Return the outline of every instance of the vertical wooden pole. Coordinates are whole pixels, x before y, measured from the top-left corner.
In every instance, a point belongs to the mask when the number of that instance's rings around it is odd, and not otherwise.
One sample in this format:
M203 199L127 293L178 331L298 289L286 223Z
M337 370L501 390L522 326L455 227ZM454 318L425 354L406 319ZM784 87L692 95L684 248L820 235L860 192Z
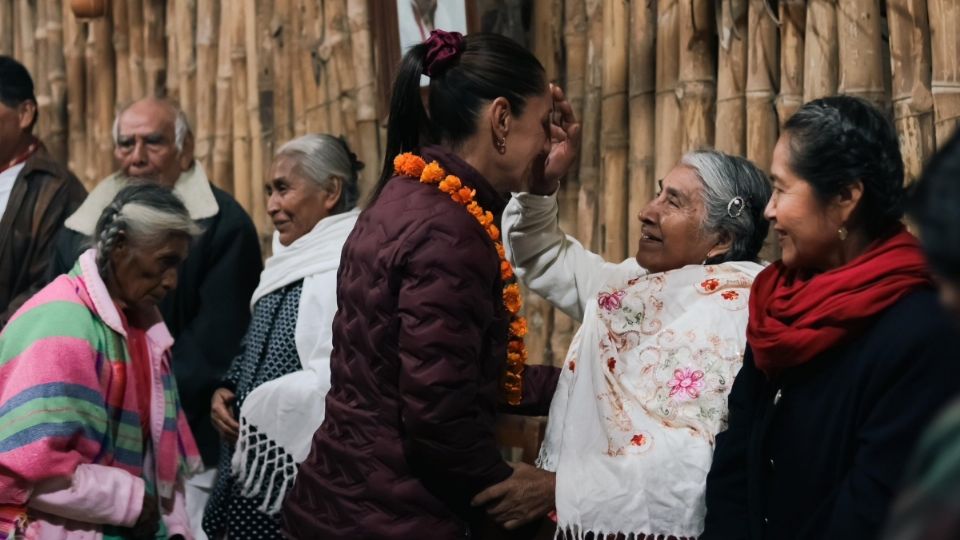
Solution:
M197 0L196 53L196 115L194 119L195 125L195 155L209 175L213 173L213 151L216 115L216 97L217 39L218 32L217 17L219 0Z
M14 20L14 0L0 0L0 55L12 56L14 53L14 37L15 33L13 30L15 25Z
M94 131L98 158L97 162L96 177L101 178L108 174L113 168L113 146L112 129L116 112L115 75L115 57L110 36L111 28L110 21L106 18L94 19L90 24L90 29L94 43L94 63L96 76L94 80L96 113Z
M193 125L196 125L197 119L196 99L197 91L197 52L195 48L196 4L196 0L173 0L169 3L174 4L174 10L177 48L177 65L168 69L178 71L179 77L179 104Z
M231 18L233 25L231 29L231 58L234 81L233 89L233 196L247 212L251 214L251 160L250 121L248 107L249 96L247 79L248 61L245 44L246 23L248 19L252 24L254 17L246 13L247 2L231 3L229 8L233 13Z
M179 59L180 49L182 45L177 38L176 9L177 0L171 2L167 2L165 6L164 33L166 48L166 76L165 95L176 100L180 101L180 82Z
M679 29L680 25L678 0L657 0L656 69L656 134L655 177L661 179L675 166L681 156L683 141L683 127L677 93L677 86L679 75Z
M85 58L83 63L85 71L84 79L85 89L84 120L82 124L84 131L84 137L87 142L88 155L83 175L87 178L88 188L96 185L101 178L99 174L99 165L101 161L96 133L97 111L98 73L97 75L96 41L94 29L92 23L84 23L83 27L86 31L86 43L84 48ZM108 83L113 83L112 78Z
M147 95L147 86L145 70L145 52L146 42L143 0L118 0L126 3L127 15L129 30L129 48L128 61L130 93L132 100L140 99ZM125 66L118 66L122 70Z
M360 187L361 199L371 191L376 179L376 164L381 162L380 149L377 130L376 91L373 64L373 53L368 5L366 1L351 1L347 3L353 64L356 75L357 126L358 136L354 144L358 145L355 151L366 166L360 176Z
M884 81L883 53L882 48L881 14L879 0L845 0L837 4L838 42L840 65L838 91L842 94L858 96L870 101L882 110L886 110L887 96Z
M627 165L628 129L627 70L629 14L624 0L605 0L603 11L604 26L602 91L601 118L602 175L603 195L601 206L601 224L603 232L603 254L608 260L619 261L625 259L628 228L626 216L627 198Z
M272 51L274 98L273 114L274 120L273 134L278 147L293 138L292 96L292 91L296 80L292 78L291 69L291 49L296 49L296 40L292 31L291 8L292 0L279 0L274 3L274 14L271 30L271 36L274 41Z
M219 28L217 56L216 105L216 121L214 129L215 135L213 153L213 180L216 185L224 190L232 192L233 176L232 143L233 133L233 74L231 60L231 47L233 31L233 14L235 10L226 2L219 2Z
M128 10L129 4L122 0L111 3L112 40L115 53L116 89L116 99L119 104L127 104L133 100L131 75L130 46L131 40L136 38L129 33L131 29Z
M68 166L84 183L90 189L90 181L86 174L87 164L90 154L84 128L85 122L86 87L85 76L85 46L86 40L85 29L80 26L67 3L63 3L61 9L64 26L64 52L66 67L66 85L68 140Z
M803 103L804 79L804 56L806 28L806 6L804 0L780 0L779 9L781 46L780 51L781 72L780 81L780 92L777 102L777 108L779 120L782 125Z
M41 139L45 139L49 133L50 109L51 100L48 73L48 51L46 20L46 1L34 2L35 16L35 28L33 32L36 65L34 70L30 72L34 85L34 92L37 102L37 122L34 132L38 134Z
M960 3L955 0L928 0L928 7L931 35L932 61L932 90L934 102L936 141L939 146L945 144L960 121Z
M586 13L588 24L588 38L586 64L583 68L586 74L585 93L582 123L582 140L579 175L580 179L580 189L578 203L577 236L588 249L599 250L597 221L598 217L598 200L600 188L600 116L604 26L603 13L603 4L598 0L586 0Z
M250 138L249 146L250 150L248 197L247 209L258 229L263 233L267 228L267 220L264 197L260 188L267 171L264 156L272 155L272 142L269 130L265 133L265 125L262 118L264 111L272 111L272 93L270 89L272 77L268 70L262 82L260 73L261 67L260 53L261 35L259 28L267 23L272 7L271 3L259 3L254 0L244 0L245 26L244 42L246 50L246 81L240 81L247 85L247 115L249 120ZM268 129L272 128L272 116L270 116ZM264 91L264 101L261 103L261 91Z
M892 102L895 122L900 138L901 150L904 162L906 180L910 182L919 178L924 164L935 148L933 117L933 97L931 91L931 70L930 37L926 0L887 0L887 16L889 32L890 60L892 79Z
M777 83L779 79L779 51L778 32L776 23L768 13L764 0L750 0L748 16L749 47L748 52L747 95L747 157L763 169L769 171L772 152L776 142L778 133L778 125L774 102L777 92Z
M683 137L681 147L683 152L713 145L716 96L716 67L713 54L715 19L715 10L711 0L679 0L679 69L677 91L683 126Z
M656 72L655 68L656 48L656 13L654 4L635 0L631 5L629 38L630 42L629 69L629 108L630 178L627 192L628 208L626 218L628 222L627 257L638 246L641 232L638 216L642 209L654 196L656 189L656 178L654 174L655 148L655 104Z
M715 148L720 151L739 156L746 155L746 85L747 63L747 15L746 2L730 0L722 0L719 27L718 77L716 115Z
M166 47L164 37L164 5L163 0L143 0L143 6L145 53L144 68L146 80L145 95L164 95L166 86L167 68Z
M833 0L809 0L807 5L806 32L804 43L804 103L817 98L836 94L838 85L839 69L839 54L837 36L837 13Z
M35 78L37 71L37 65L35 35L36 12L34 3L30 0L17 0L14 15L14 20L16 28L15 35L14 55Z
M66 74L63 41L62 7L57 0L40 0L46 4L47 48L47 77L49 81L50 109L47 134L45 138L45 143L50 153L62 163L67 163L68 157L67 147L66 118Z

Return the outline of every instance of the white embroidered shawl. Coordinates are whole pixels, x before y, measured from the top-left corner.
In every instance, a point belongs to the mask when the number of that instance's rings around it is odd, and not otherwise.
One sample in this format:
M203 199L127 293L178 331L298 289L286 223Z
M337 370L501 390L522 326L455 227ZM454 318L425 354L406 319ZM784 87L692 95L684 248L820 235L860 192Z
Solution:
M705 513L705 482L712 458L715 435L726 427L728 393L742 362L750 285L762 266L752 263L727 263L709 266L693 265L660 274L649 274L632 259L619 264L607 263L561 232L557 225L555 198L519 194L508 206L503 219L506 251L522 282L583 323L570 348L553 402L539 466L557 472L556 499L559 537L581 538L587 534L659 535L694 538L702 532Z

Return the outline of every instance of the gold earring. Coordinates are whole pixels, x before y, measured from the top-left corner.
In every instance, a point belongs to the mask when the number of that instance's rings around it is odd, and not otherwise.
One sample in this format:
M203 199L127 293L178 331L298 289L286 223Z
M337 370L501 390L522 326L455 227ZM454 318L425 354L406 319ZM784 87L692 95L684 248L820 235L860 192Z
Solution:
M846 240L848 236L848 231L845 226L841 226L837 231L839 239L842 241Z

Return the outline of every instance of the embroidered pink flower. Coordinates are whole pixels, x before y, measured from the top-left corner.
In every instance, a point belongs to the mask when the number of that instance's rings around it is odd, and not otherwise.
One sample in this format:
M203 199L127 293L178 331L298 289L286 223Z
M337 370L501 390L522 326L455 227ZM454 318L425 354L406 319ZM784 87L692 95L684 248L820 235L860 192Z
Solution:
M678 395L680 399L694 399L699 397L700 391L704 385L704 372L699 370L694 371L688 368L674 370L674 378L667 383L671 389L669 395L671 397Z
M739 293L731 290L732 291L726 291L721 294L722 298L729 301L735 300L739 298Z
M609 358L607 361L607 366L611 374L614 370L616 365L616 359L614 358Z
M700 284L703 289L708 292L713 292L719 287L720 283L718 279L714 278L711 278L704 281Z
M645 444L646 440L643 434L636 434L630 439L630 444L634 446L641 446Z
M575 361L571 360L568 364L568 368L571 372L575 371L576 364Z
M622 305L621 300L625 296L625 292L621 290L618 290L611 293L600 293L598 296L598 306L608 311L615 311L620 309Z

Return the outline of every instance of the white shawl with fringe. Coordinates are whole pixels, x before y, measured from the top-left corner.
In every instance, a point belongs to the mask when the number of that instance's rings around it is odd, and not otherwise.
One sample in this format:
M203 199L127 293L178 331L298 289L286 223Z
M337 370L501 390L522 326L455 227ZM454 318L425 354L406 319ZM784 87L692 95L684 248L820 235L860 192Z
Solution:
M506 252L523 283L583 324L572 342L550 410L547 432L537 465L556 472L556 504L559 538L582 538L592 532L598 539L618 532L629 538L672 536L691 539L702 533L705 513L705 485L712 458L715 435L726 427L728 393L742 362L750 285L762 266L748 262L690 266L652 275L631 259L618 264L607 263L558 229L556 198L519 194L507 207L503 219Z
M295 342L302 369L258 386L246 398L240 410L240 432L232 462L232 468L240 483L243 497L262 497L261 511L270 514L278 513L284 496L292 485L299 464L307 457L313 435L323 421L325 409L325 396L330 387L330 355L332 351L332 323L337 307L336 297L337 273L344 244L360 213L357 209L322 219L309 233L287 246L280 245L276 232L273 241L273 255L267 260L258 286L251 300L251 310L259 298L303 278L295 332ZM274 490L277 478L282 479L281 490Z

